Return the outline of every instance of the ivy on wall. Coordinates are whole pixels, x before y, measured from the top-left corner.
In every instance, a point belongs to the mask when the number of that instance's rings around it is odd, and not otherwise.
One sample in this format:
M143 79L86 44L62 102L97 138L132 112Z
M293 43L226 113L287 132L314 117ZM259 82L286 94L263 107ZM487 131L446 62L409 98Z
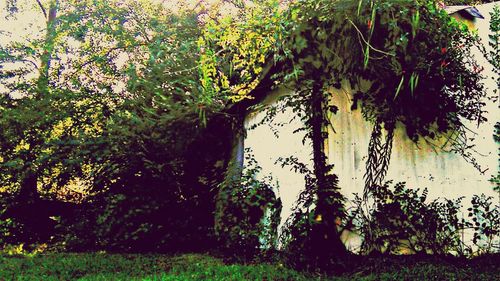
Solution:
M210 54L227 54L221 58L214 56L205 80L207 89L227 95L230 102L252 97L253 91L265 74L275 85L292 84L297 92L286 101L303 121L306 136L312 140L315 186L315 191L308 195L316 197L315 210L308 215L312 225L308 228L312 252L318 256L308 260L317 266L338 260L346 251L339 244L339 233L332 231L336 219L343 216L343 197L339 190L337 176L330 173L322 147L328 135L324 129L329 121L327 112L336 113L337 109L326 89L339 86L346 80L354 90L353 108L360 108L365 118L375 124L369 153L379 160L367 162L368 170L374 174L366 174L366 198L382 182L384 171L388 168L394 127L397 122L405 125L407 136L417 143L420 139L432 140L443 136L456 135L449 141L460 151L467 148L463 120L484 123L484 104L483 68L474 60L472 49L481 46L477 36L439 7L437 1L426 0L418 1L397 0L387 1L362 0L356 1L294 0L284 13L274 6L274 12L258 18L259 26L272 27L254 39L255 22L241 23L234 27L238 32L226 28L212 29L213 34L204 37L203 47L210 48ZM388 131L383 150L375 151L375 144L381 144L382 128ZM274 65L273 73L265 73L265 65ZM235 64L242 58L254 60L245 64ZM273 43L262 47L255 43L264 41ZM233 39L224 32L237 34ZM214 40L220 37L232 40ZM251 51L251 56L243 56Z

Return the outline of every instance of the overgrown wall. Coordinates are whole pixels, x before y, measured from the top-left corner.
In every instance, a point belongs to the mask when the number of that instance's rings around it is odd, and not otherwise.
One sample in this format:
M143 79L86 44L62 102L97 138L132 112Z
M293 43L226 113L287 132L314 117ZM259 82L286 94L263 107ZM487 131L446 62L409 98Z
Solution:
M406 182L409 188L428 188L429 192L428 200L442 198L453 199L464 196L463 205L464 217L474 194L484 194L500 199L498 193L493 190L493 184L489 180L492 175L498 174L498 146L493 139L494 127L500 116L498 101L486 100L487 122L480 125L467 123L469 142L473 147L466 151L477 161L475 165L457 153L451 152L447 135L437 140L428 140L420 139L416 144L406 136L405 128L398 124L395 133L390 165L385 180L391 180L395 182ZM265 123L251 130L250 128L261 121L270 105L276 105L279 96L291 94L293 90L284 88L270 93L261 106L246 116L245 125L248 130L244 146L251 149L254 156L264 171L260 176L271 175L279 182L279 191L283 205L282 216L282 224L290 214L299 193L304 187L303 176L290 170L290 167L282 167L275 162L281 157L294 156L311 167L312 152L310 142L303 143L304 133L292 133L302 125L291 109L279 110L271 123ZM352 92L347 84L340 89L332 89L332 102L339 107L339 112L331 117L331 125L328 129L329 135L326 147L329 160L334 166L333 172L339 176L339 185L347 199L353 199L352 193L361 194L363 190L369 141L373 125L364 119L360 110L351 110L352 100ZM483 42L487 42L489 29L489 13L494 3L477 7L486 19L477 19L468 25L477 27ZM484 82L491 97L496 86L490 66L477 51L477 59L485 68L485 73L488 77Z

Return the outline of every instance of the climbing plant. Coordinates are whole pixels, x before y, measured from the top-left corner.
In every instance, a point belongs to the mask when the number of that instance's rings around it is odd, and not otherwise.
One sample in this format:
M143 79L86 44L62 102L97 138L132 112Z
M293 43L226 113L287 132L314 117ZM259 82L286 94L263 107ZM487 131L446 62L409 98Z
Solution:
M490 30L489 41L488 43L491 48L489 52L486 48L482 49L482 53L486 54L486 58L493 67L493 72L497 75L491 79L495 80L497 88L493 90L494 95L493 96L494 100L498 102L498 96L500 93L500 26L500 6L496 5L493 10L490 14ZM500 158L499 159L499 166L496 175L492 175L491 182L495 184L494 189L500 193ZM498 145L500 142L500 121L495 124L494 134L493 136ZM500 147L498 149L499 153L498 156L500 157Z
M293 84L297 94L288 97L287 101L301 119L312 143L315 185L315 192L309 194L317 199L312 213L313 225L309 228L314 258L324 265L345 254L335 227L335 220L343 215L343 199L339 189L337 176L331 173L323 150L324 142L328 135L324 128L328 125L328 112L336 113L335 97L327 90L332 87L341 87L342 83L348 83L354 91L352 108L361 108L364 117L374 125L367 166L365 196L370 196L373 187L382 181L389 162L394 129L397 124L405 125L407 136L416 142L422 139L438 142L443 135L459 153L467 147L463 119L480 123L485 121L483 106L484 91L482 70L471 54L473 47L479 45L477 37L462 24L452 18L433 1L409 1L403 0L381 1L366 0L352 1L319 1L305 0L292 2L284 13L277 13L270 17L261 18L261 25L275 25L272 32L263 32L259 39L274 42L274 47L253 49L256 45L250 46L250 50L259 54L253 56L254 62L241 65L236 73L231 66L247 48L232 51L227 46L235 48L245 40L253 41L247 36L253 29L252 24L241 23L238 27L237 40L228 45L221 41L211 41L211 54L230 52L225 64L217 64L215 55L210 70L205 73L213 80L204 79L218 92L230 93L232 89L248 87L249 91L239 91L235 101L252 97L251 89L258 88L258 84L264 80L262 76L271 77L272 84ZM387 131L385 140L381 140L383 128ZM252 79L248 80L242 75L250 72ZM272 73L266 73L265 65L272 69Z
M393 134L396 123L404 124L408 137L417 142L419 138L436 139L441 135L453 132L464 135L463 119L485 122L482 109L484 93L482 82L481 68L471 54L472 48L479 43L477 38L463 25L451 18L432 1L331 1L327 2L301 1L290 9L289 16L295 22L290 29L290 38L282 48L290 51L284 55L287 71L299 77L299 88L303 89L307 87L305 80L320 84L308 95L312 105L321 97L323 106L309 107L310 122L303 122L314 132L314 116L329 109L335 111L335 106L325 107L330 97L315 95L317 91L330 86L339 87L343 81L347 81L355 91L352 108L360 107L365 118L374 123L367 167L365 197L369 196L374 185L382 181L389 163ZM322 190L330 190L330 195L337 199L337 204L330 201L330 205L337 205L341 197L335 184L325 185L318 183L317 194L319 199ZM325 137L324 132L318 137L311 134L315 154L322 144L314 145L315 141L321 143ZM380 140L382 125L387 131L385 143ZM344 209L338 208L337 215L329 219L334 220ZM460 140L456 137L457 145L463 145Z

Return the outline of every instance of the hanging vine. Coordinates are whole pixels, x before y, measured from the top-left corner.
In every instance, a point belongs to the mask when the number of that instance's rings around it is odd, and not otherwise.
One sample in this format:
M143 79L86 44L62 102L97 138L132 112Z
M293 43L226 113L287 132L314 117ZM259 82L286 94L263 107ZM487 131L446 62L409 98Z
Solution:
M366 164L366 171L364 175L365 183L365 187L363 196L366 200L370 195L370 187L383 185L382 184L389 167L391 153L394 134L395 124L392 122L387 122L385 128L387 132L384 143L382 143L382 125L380 121L376 121L370 139L368 150L368 158Z

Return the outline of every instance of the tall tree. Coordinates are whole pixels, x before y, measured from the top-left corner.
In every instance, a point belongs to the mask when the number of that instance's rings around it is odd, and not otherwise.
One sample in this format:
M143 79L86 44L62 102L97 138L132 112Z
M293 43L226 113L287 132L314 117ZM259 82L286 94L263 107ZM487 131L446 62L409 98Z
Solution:
M43 52L40 58L41 62L39 76L37 80L37 91L34 95L33 99L42 99L44 96L49 94L49 72L55 37L56 29L56 21L58 6L58 0L54 0L50 1L48 15L42 3L38 0L37 1L42 12L46 20L46 33L43 45ZM19 200L22 202L38 201L39 197L37 188L38 184L38 176L35 167L32 167L35 161L29 153L25 153L26 158L22 159L25 164L24 171L21 180L21 184L19 194ZM37 143L36 137L27 142L28 149L37 147L36 141Z
M18 198L40 198L44 202L49 198L60 195L71 184L76 182L92 194L127 193L134 202L127 201L122 204L144 204L137 207L157 214L159 209L153 209L152 204L174 207L184 203L184 220L180 217L156 216L154 226L158 227L176 221L186 224L192 214L198 221L192 225L208 228L214 221L203 219L210 215L210 189L206 186L212 184L213 156L195 156L201 154L194 144L207 142L210 137L200 141L198 134L203 130L196 111L199 107L198 52L199 21L196 13L186 10L173 11L159 5L134 1L92 0L76 1L52 1L52 7L40 2L32 2L52 23L24 40L0 45L0 79L2 83L0 99L0 126L2 130L0 137L0 186L22 196ZM131 242L131 237L109 237L116 234L114 227L123 227L108 213L102 214L102 228L97 232L103 237L103 244L125 244ZM147 236L141 221L139 225L133 224L130 231ZM38 213L33 208L25 208L26 218ZM195 214L188 213L196 208L204 210ZM106 206L113 212L114 201ZM155 199L147 207L146 198ZM161 239L176 235L166 233ZM187 239L186 233L177 236ZM172 232L172 226L163 229Z

